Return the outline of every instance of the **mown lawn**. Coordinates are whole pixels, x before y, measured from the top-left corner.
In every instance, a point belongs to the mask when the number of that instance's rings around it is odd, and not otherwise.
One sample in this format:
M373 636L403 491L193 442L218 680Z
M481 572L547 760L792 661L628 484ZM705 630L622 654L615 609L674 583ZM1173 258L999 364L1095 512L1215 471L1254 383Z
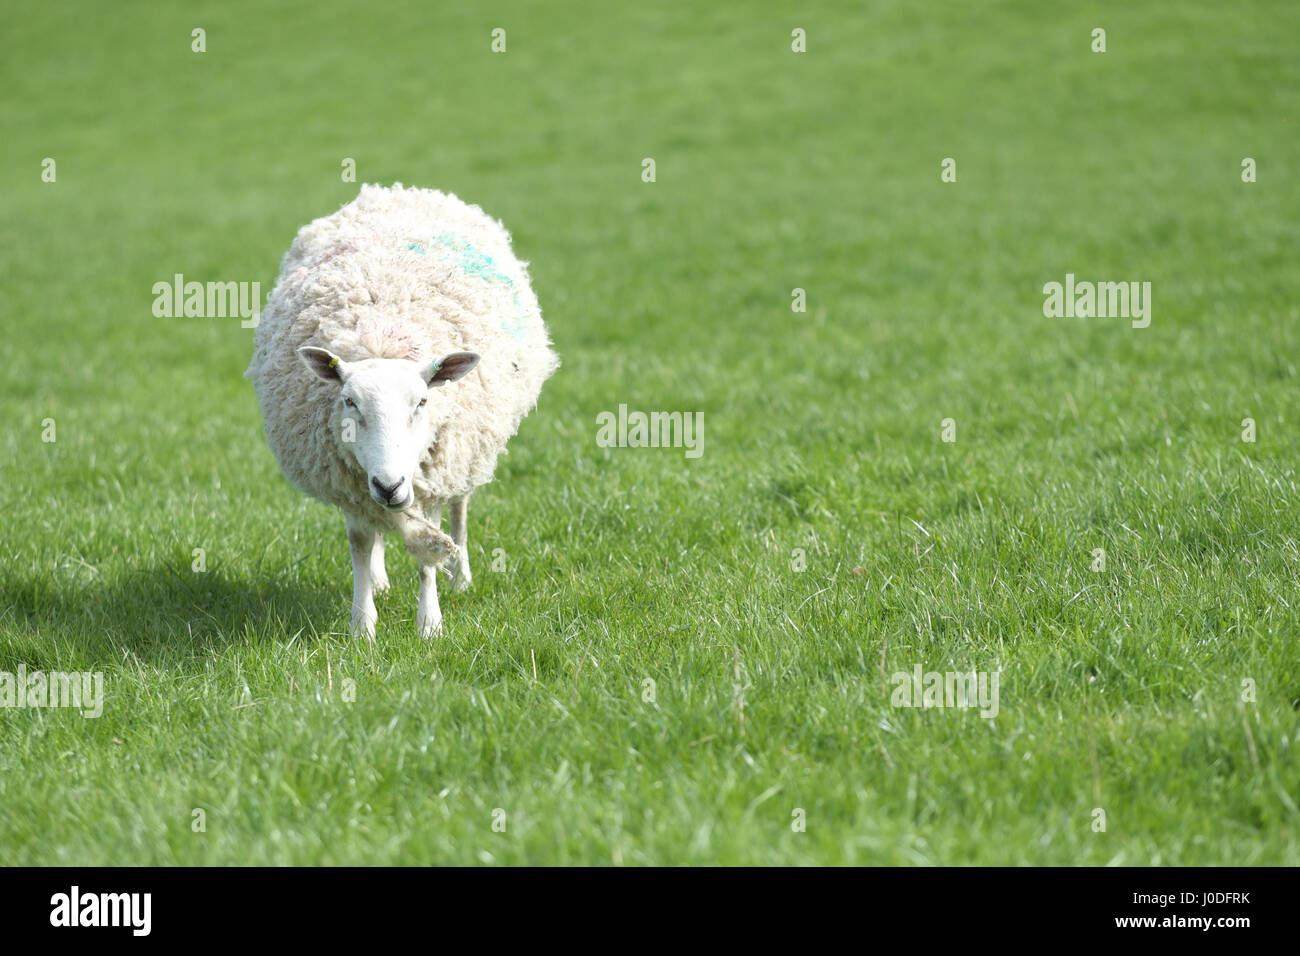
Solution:
M1300 655L1297 650L1300 231L1300 11L1292 2L1050 5L835 3L797 14L774 2L746 15L698 4L334 4L9 4L0 70L0 322L0 671L102 671L103 716L54 709L0 708L0 862L33 864L460 863L1300 864ZM446 633L432 644L414 636L415 565L394 545L375 644L347 635L350 570L341 516L292 490L267 451L246 368L253 334L235 318L156 318L152 284L173 278L271 283L296 228L356 195L340 168L350 157L360 180L439 187L478 203L513 229L564 363L471 512L472 591L443 597ZM1078 279L1151 282L1151 322L1043 316L1043 284ZM703 451L599 447L596 418L619 407L704 413ZM892 707L893 673L998 672L999 713ZM1107 52L1092 53L1092 28L1106 28ZM957 182L941 182L942 159L957 160Z

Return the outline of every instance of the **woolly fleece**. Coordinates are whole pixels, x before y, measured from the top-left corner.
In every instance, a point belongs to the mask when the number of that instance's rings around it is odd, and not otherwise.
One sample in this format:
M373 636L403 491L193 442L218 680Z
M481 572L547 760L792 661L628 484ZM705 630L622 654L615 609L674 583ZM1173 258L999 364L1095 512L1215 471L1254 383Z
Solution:
M301 490L383 530L395 527L394 515L375 503L368 492L366 474L340 448L340 417L337 386L323 381L304 367L296 352L304 344L326 348L350 362L373 358L404 358L423 363L456 351L479 352L482 361L463 380L429 390L431 434L414 481L415 507L434 517L443 504L491 481L499 454L536 402L542 385L558 366L525 266L512 252L510 236L501 223L450 194L398 185L364 185L355 201L301 229L283 261L279 277L255 331L255 352L247 373L258 395L269 445L287 478Z

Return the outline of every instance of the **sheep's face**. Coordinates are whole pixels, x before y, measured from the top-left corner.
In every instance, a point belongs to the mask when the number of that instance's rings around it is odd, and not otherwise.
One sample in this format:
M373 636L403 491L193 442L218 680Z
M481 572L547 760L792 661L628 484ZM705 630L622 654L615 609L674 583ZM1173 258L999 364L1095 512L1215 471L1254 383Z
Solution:
M455 381L471 371L480 359L476 353L456 352L425 366L405 359L371 359L350 363L322 348L300 347L298 356L315 375L338 386L334 399L341 407L340 447L366 472L370 497L387 509L397 511L410 507L414 499L413 478L421 456L427 447L430 431L427 396L429 389Z

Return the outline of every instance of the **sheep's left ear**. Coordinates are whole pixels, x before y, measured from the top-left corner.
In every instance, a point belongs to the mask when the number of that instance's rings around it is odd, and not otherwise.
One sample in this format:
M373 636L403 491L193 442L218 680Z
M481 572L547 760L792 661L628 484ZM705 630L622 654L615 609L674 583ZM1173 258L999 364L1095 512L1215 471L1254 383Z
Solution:
M479 354L471 352L454 352L432 362L425 370L424 376L429 386L437 386L460 379L474 368L480 360Z
M306 367L322 379L328 381L341 382L348 370L348 365L341 360L338 356L326 349L307 346L298 348L299 357Z

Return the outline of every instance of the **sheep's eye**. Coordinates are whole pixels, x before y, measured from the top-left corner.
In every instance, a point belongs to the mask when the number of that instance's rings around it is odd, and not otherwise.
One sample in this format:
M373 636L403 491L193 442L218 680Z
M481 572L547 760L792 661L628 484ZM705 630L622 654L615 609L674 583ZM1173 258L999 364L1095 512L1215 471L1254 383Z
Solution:
M424 408L427 404L427 398L421 398L417 404L416 408Z
M351 408L355 408L356 406L354 402L351 398L345 397L343 401L345 406Z

